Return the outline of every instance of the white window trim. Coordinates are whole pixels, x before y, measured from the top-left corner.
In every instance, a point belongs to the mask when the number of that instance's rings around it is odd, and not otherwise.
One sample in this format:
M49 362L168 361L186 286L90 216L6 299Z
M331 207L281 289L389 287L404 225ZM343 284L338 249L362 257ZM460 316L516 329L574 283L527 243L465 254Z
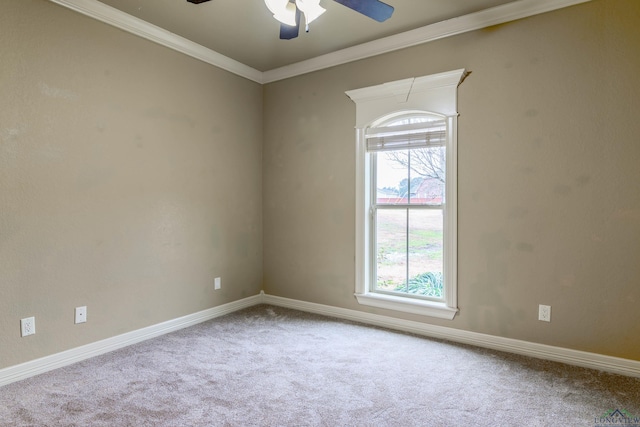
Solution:
M458 311L457 304L457 107L457 88L465 74L464 68L452 71L418 78L413 78L345 92L356 104L356 275L355 296L360 304L380 308L445 319L452 320ZM370 172L369 157L366 152L365 130L375 122L386 116L412 110L439 114L446 117L448 128L446 147L447 164L446 175L446 202L444 214L444 258L445 302L437 302L406 297L370 292L371 273L370 256L371 246L370 237L371 217L369 213L371 192L368 187Z

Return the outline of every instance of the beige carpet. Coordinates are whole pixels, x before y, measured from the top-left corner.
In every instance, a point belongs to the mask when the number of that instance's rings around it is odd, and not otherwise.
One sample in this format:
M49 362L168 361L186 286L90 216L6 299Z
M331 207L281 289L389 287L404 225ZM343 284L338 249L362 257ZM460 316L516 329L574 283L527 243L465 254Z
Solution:
M0 426L606 426L605 413L619 409L609 420L622 425L623 417L640 416L640 379L631 378L403 334L290 310L262 305L245 310L64 368L0 388Z

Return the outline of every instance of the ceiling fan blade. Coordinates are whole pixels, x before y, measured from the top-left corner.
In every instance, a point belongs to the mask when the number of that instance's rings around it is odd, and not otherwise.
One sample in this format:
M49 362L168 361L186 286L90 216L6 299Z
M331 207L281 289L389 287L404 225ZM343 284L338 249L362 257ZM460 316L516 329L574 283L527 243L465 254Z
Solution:
M296 26L290 26L285 24L281 24L280 29L280 39L289 40L298 37L299 33L300 26L301 20L301 13L299 9L296 9L296 16L295 14Z
M366 16L371 18L379 22L383 22L392 16L395 9L391 6L378 0L333 0Z
M203 3L211 0L186 0L189 2L194 4L198 4Z

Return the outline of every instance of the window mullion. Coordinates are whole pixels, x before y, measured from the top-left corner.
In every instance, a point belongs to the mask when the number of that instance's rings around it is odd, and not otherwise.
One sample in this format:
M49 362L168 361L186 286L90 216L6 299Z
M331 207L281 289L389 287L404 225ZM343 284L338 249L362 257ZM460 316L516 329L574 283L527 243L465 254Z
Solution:
M375 288L377 281L377 253L378 249L377 226L378 222L377 213L377 155L374 153L369 154L371 163L371 173L370 180L371 184L370 191L370 198L371 202L370 207L370 226L369 230L370 236L370 241L369 255L370 268L369 266L371 280L367 287L372 292Z
M376 209L405 209L409 208L414 209L437 210L444 210L445 204L430 205L422 204L376 204Z
M406 210L406 262L405 285L405 292L409 293L409 244L410 246L409 237L409 214L410 210L408 207Z
M409 266L410 262L409 255L409 218L410 220L409 214L410 210L408 207L406 210L406 256L405 291L407 294L409 291ZM407 185L408 191L408 195L407 199L410 206L411 202L411 196L412 190L411 181L412 183L411 169L412 151L408 149L408 156L407 154L408 164L407 166L408 170L408 181Z

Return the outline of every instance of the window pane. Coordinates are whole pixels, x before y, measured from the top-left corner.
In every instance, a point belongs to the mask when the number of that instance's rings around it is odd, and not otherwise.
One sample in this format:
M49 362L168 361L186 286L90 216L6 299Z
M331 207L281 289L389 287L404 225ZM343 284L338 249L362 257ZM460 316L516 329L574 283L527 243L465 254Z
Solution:
M443 211L439 209L414 209L409 211L409 251L408 284L406 289L407 293L436 298L443 298L443 283L442 279L443 265Z
M381 204L408 204L439 205L444 203L445 185L445 147L432 147L408 150L399 150L377 153L376 186L376 203Z
M445 185L445 147L437 146L410 150L407 155L406 162L410 170L411 182L410 189L411 199L410 204L439 205L444 203Z
M420 116L409 116L394 120L386 124L385 126L395 126L412 124L416 123L420 123L436 121L442 120L443 118L442 116L434 115L422 112Z
M376 250L377 268L376 290L394 291L398 286L404 286L406 282L407 256L407 213L406 209L378 209L376 217L376 228L377 246Z
M408 182L409 170L407 165L402 163L402 156L406 157L408 150L403 151L381 152L376 154L377 161L376 178L376 198L378 204L404 204L408 203L408 193L409 189Z
M377 209L376 226L377 244L376 253L377 277L375 290L417 295L439 299L444 297L443 290L443 211L439 209Z

